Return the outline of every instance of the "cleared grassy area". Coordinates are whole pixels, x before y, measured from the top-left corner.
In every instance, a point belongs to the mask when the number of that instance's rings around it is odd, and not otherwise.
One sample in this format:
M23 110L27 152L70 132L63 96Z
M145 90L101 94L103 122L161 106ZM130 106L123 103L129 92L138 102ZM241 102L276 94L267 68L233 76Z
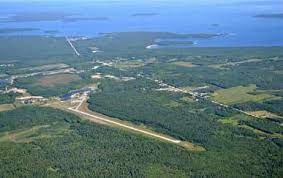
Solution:
M176 108L180 106L182 106L180 105L182 104L175 101L170 101L164 104L164 106L171 108Z
M273 122L268 119L264 119L247 116L241 115L243 114L239 114L237 115L236 115L218 120L219 123L229 126L234 129L242 129L246 131L244 132L252 132L257 135L258 139L283 139L282 130L282 126L281 126L277 123Z
M173 62L174 65L185 67L191 68L192 67L196 67L199 65L196 65L190 62L180 61L176 61L178 62Z
M218 121L223 124L228 124L234 126L235 126L239 125L238 120L231 118L225 118L227 119L222 119Z
M129 61L120 61L117 63L115 65L116 68L124 69L135 68L144 66L145 64L144 62L137 60L131 60Z
M69 67L69 65L62 63L58 63L54 64L44 65L33 67L29 67L18 69L21 71L42 71L53 70L67 68Z
M0 105L0 112L11 110L15 108L13 104L4 104Z
M264 59L249 59L245 60L236 62L227 62L219 64L216 64L208 65L208 67L219 69L225 69L230 66L234 66L247 63L258 62L262 61Z
M249 94L256 91L256 85L252 84L251 85L245 86L239 86L226 89L220 89L213 93L212 98L214 100L221 103L229 105L240 103L251 102L258 102L263 100L275 98L276 97L267 93Z
M180 99L180 100L186 103L192 103L196 101L191 97L187 96L186 96L185 96Z
M277 115L273 113L266 111L262 110L264 111L254 111L248 112L251 114L261 118L283 118L283 117Z
M72 82L77 81L81 79L78 75L72 74L57 74L59 75L54 75L46 76L39 78L36 80L34 85L37 86L49 87L53 87L57 85L61 85L68 84Z
M6 142L25 143L29 143L37 139L47 138L51 138L59 136L65 132L68 131L69 127L67 124L62 124L56 125L56 123L55 122L52 126L50 125L44 125L34 126L30 128L26 129L15 130L7 132L4 132L0 133L0 142Z

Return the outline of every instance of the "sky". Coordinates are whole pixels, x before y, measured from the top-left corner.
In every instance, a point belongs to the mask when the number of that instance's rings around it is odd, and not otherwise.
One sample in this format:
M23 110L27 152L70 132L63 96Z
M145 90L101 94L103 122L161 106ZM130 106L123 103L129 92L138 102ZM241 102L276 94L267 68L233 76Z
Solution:
M198 3L200 2L205 3L220 3L218 2L225 3L242 2L258 2L275 1L281 1L279 0L143 0L145 3L145 1L152 2L174 2L187 1ZM0 0L0 2L56 2L61 1L72 2L70 1L79 2L130 2L141 1L139 0Z
M2 2L8 3L6 2L14 3L12 2L31 3L37 3L42 2L40 3L50 2L54 3L59 2L64 2L68 3L79 2L77 3L88 2L107 3L128 3L126 2L135 3L159 3L157 2L164 3L179 3L198 4L243 4L241 3L248 4L254 4L252 3L261 4L265 5L263 4L270 2L279 2L283 4L283 0L0 0L0 4ZM0 8L1 10L1 6Z

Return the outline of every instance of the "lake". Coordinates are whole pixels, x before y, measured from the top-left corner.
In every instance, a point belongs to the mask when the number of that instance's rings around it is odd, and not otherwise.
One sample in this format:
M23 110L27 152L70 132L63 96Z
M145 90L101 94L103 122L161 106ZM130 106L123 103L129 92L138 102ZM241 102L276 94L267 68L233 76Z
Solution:
M283 18L258 18L253 16L260 14L282 13L283 0L247 1L212 1L205 0L199 1L175 0L143 1L145 2L120 0L114 1L74 1L48 2L17 2L0 2L0 19L6 18L15 14L28 14L34 17L44 13L56 14L53 20L35 20L25 21L22 17L18 16L16 22L0 22L0 28L38 28L42 30L27 31L23 32L6 33L1 35L43 35L70 36L80 36L95 37L101 33L135 31L149 31L183 33L200 33L227 34L227 35L211 39L200 39L194 41L194 46L204 47L217 46L283 46ZM62 17L60 13L67 14L73 14L73 18L67 17L63 20L57 19Z

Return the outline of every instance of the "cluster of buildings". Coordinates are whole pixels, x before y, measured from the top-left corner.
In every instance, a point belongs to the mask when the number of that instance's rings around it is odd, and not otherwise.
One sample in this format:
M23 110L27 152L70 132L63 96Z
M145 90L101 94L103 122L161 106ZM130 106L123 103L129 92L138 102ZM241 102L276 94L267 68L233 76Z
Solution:
M45 98L41 96L28 96L24 97L18 97L16 98L16 102L23 104L46 104L48 100L48 99Z
M60 100L63 101L71 100L79 97L82 95L88 95L95 89L88 87L90 88L84 88L79 90L75 90L60 97Z

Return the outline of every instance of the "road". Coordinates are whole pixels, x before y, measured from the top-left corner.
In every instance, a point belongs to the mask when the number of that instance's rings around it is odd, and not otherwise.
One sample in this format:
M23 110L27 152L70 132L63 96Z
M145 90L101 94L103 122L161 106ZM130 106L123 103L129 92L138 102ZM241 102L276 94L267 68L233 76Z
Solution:
M137 132L150 136L176 144L178 144L182 142L179 140L173 139L168 137L162 136L158 134L141 129L131 126L115 121L108 119L105 117L93 115L89 113L82 111L79 110L81 106L85 100L87 98L84 98L75 109L71 107L67 109L69 110L76 113L93 118L93 119L101 121L124 128Z
M147 77L147 79L151 80L157 83L161 86L163 87L165 86L169 88L173 91L187 93L198 98L206 100L208 99L194 92L192 92L182 89L176 87L165 83L161 81L152 79L152 78ZM237 111L246 115L260 119L262 118L260 117L255 115L239 109L232 106L226 105L219 102L212 100L208 100L211 101L213 103L222 107L229 108Z
M80 108L87 98L87 96L83 96L82 100L80 102L77 106L75 110L79 110Z
M80 56L80 53L79 53L71 42L70 39L69 40L67 36L66 39L66 40L69 44L76 54L78 56Z

